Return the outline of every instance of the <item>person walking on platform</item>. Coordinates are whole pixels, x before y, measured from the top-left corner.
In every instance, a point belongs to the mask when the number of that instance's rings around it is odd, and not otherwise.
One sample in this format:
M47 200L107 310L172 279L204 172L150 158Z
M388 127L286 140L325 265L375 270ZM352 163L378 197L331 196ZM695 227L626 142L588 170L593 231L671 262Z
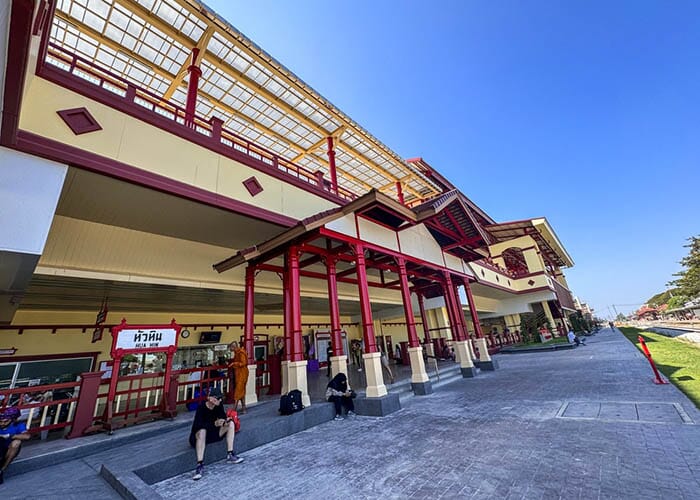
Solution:
M327 373L327 377L331 377L331 358L333 354L332 344L329 341L326 351Z
M336 375L328 384L325 396L328 401L334 403L336 416L335 416L334 420L342 420L342 408L345 408L348 416L354 416L354 404L353 400L354 392L349 388L346 374L341 372Z
M246 351L240 346L238 342L234 341L229 346L232 353L232 357L228 367L233 374L234 381L233 388L233 400L234 410L238 410L238 403L241 402L241 414L245 414L247 411L245 400L246 387L249 375L248 366L248 357Z
M204 456L206 445L226 439L227 453L227 462L234 464L242 463L244 459L234 454L235 423L227 417L222 404L223 394L217 386L210 389L206 400L199 405L196 411L189 439L190 445L195 448L196 452L197 465L193 479L198 480L202 478Z
M388 358L386 353L382 345L379 345L380 354L380 358L382 369L388 373L390 379L390 383L393 384L395 379L394 375L390 367Z

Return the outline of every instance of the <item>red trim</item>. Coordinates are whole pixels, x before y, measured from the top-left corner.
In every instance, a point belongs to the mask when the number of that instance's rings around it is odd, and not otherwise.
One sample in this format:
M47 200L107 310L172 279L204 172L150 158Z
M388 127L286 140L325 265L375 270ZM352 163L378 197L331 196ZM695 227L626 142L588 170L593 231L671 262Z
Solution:
M34 4L34 0L13 0L10 15L8 35L7 56L5 68L5 84L3 102L2 119L0 133L0 144L13 147L16 142L23 91L30 45Z
M424 298L423 294L419 292L416 292L420 312L421 320L423 326L425 342L427 343L431 342L431 337L429 331L427 318L425 309Z
M52 8L50 4L47 0L41 0L41 1L37 10L37 14L35 20L32 31L32 35L35 36L41 35L43 31L47 28L49 20L49 14L52 13Z
M482 332L476 308L470 286L468 280L464 280L463 283L465 288L469 309L470 307L470 313L474 327L476 336L479 338L483 338L483 332Z
M57 113L75 135L80 135L86 133L102 130L102 128L96 120L85 107L82 107L56 111Z
M89 357L93 359L93 370L95 367L97 358L100 352L81 352L79 353L70 353L58 354L38 355L20 356L4 357L0 357L0 363L14 362L37 361L47 360L64 359L72 358Z
M380 246L365 242L351 236L335 232L324 227L319 229L319 234L343 242L354 244L362 244L365 248L379 252L394 257L403 257L407 262L411 262L415 264L428 267L437 271L448 271L457 276L465 278L469 278L469 275L450 269L449 270L444 266L433 263L405 254L394 251Z
M244 186L251 196L254 197L260 193L264 190L262 186L255 176L252 176L242 182Z
M240 214L248 216L284 227L290 227L298 223L296 219L264 209L162 176L65 144L20 129L17 134L17 149L26 152L84 169L181 197Z

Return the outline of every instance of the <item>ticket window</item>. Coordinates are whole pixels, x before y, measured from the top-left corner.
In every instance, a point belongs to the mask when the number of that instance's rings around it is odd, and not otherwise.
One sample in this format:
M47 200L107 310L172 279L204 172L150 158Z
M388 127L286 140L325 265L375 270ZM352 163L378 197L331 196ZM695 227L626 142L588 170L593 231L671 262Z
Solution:
M191 347L178 348L173 359L173 365L174 369L184 369L210 365L227 365L231 357L231 353L226 344L217 344L215 345L203 345Z

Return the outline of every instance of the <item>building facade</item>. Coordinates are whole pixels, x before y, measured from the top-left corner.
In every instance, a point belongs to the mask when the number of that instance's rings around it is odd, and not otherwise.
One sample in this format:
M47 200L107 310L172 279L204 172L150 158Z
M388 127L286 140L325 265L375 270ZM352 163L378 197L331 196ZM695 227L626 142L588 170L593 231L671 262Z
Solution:
M0 58L2 110L0 152L0 389L74 379L79 373L107 368L112 359L110 335L99 333L125 318L130 324L168 324L173 318L184 327L173 362L179 367L222 362L229 341L243 340L251 371L249 397L253 403L260 359L283 345L283 389L299 388L308 400L305 375L310 359L331 362L335 372L346 369L349 342L362 340L368 371L367 396L385 395L378 350L405 342L416 387L428 390L422 351L435 352L437 338L452 344L465 374L500 345L513 341L523 314L537 314L542 325L565 332L567 314L575 309L563 271L574 263L545 218L502 222L495 221L423 158L403 159L223 19L196 0L12 0L1 4L0 27L5 40ZM163 360L155 355L134 360L140 370L159 371ZM329 361L321 351L329 342L333 350Z

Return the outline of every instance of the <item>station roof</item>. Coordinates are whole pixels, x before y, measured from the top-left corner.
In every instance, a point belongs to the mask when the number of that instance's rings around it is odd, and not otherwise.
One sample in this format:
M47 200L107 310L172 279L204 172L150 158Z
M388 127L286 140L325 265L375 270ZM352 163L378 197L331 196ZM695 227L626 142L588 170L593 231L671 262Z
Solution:
M321 170L328 179L327 138L334 137L339 185L359 196L374 188L397 199L396 182L401 182L405 201L410 204L441 193L441 186L414 164L407 162L200 1L190 0L58 0L51 31L51 42L184 108L187 92L188 68L192 62L193 47L200 50L196 60L202 71L196 113L205 119L217 117L223 120L225 128L313 172Z
M572 267L574 263L546 219L544 217L538 218L487 225L484 228L499 242L510 240L522 236L529 235L534 239L540 249L548 259L559 267Z

